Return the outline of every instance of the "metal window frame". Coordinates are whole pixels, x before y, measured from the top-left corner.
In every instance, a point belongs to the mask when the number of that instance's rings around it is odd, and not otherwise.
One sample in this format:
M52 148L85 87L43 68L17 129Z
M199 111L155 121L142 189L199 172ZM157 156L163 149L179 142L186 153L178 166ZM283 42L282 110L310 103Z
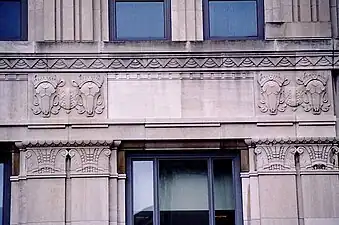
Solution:
M0 155L0 163L4 163L4 172L3 177L4 175L3 188L3 193L0 193L1 194L3 195L3 213L2 211L3 217L3 221L0 221L0 224L5 225L9 225L10 223L11 200L11 184L10 180L12 165L11 157L11 153L7 152L1 152Z
M256 1L257 5L257 36L231 36L233 37L227 36L219 36L221 37L210 36L210 31L209 10L209 2L212 1L235 1L233 0L203 0L203 27L204 39L207 40L253 40L264 39L264 24L265 26L264 19L264 0L254 0L252 1ZM250 1L248 0L236 0L239 1Z
M27 0L0 0L0 2L20 2L21 9L20 10L20 38L18 39L10 39L4 38L0 36L0 41L26 41L28 37L28 5Z
M240 154L234 153L181 153L175 153L171 154L167 153L157 153L152 151L151 153L131 153L127 155L127 168L126 191L126 212L126 221L127 225L133 225L133 167L132 165L133 161L153 161L153 199L154 203L153 220L153 225L160 225L160 218L158 186L159 178L159 160L167 159L172 160L206 160L208 172L208 191L209 213L209 225L215 225L214 192L213 186L214 186L213 164L213 160L218 159L228 159L232 161L233 188L235 199L235 225L243 225L242 197L241 190L240 165Z
M109 2L109 24L110 31L109 33L111 42L112 41L140 41L161 40L171 40L171 4L170 0L108 0ZM117 38L116 14L116 13L116 2L163 2L164 16L164 38L152 38L154 37L146 38Z

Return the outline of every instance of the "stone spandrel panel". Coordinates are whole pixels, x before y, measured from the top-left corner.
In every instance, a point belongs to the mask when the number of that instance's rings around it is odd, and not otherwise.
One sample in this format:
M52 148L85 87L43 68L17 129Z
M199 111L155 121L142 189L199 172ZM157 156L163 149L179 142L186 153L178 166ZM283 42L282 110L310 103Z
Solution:
M300 119L305 118L312 118L315 120L321 120L323 116L334 116L332 81L330 71L262 71L256 77L256 116L268 115L272 116L293 115Z
M15 122L25 121L27 118L27 75L9 74L0 74L0 103L1 107L0 108L0 123Z
M107 78L106 74L97 73L97 74L82 73L76 74L54 74L30 74L28 81L28 102L29 120L37 120L45 118L67 118L71 117L82 118L106 118L107 114L107 98L106 94L107 90Z
M212 72L188 73L190 72L176 73L163 72L161 73L128 73L108 74L109 116L110 119L129 119L162 118L221 118L244 117L248 118L254 116L253 79L255 72Z

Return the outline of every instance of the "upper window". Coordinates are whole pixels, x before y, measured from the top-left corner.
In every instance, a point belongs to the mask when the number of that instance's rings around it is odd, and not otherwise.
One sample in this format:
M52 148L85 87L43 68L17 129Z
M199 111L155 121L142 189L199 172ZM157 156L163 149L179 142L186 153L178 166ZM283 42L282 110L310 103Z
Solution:
M242 224L240 180L237 159L233 158L202 156L196 156L180 154L180 156L169 156L157 155L150 157L146 157L142 154L139 156L133 156L129 158L128 185L128 225L184 225L188 224L203 225L238 225Z
M170 23L169 12L170 14L169 0L112 0L112 11L111 20L113 27L111 35L113 40L160 40L169 39Z
M205 39L251 39L261 38L263 35L263 14L262 10L263 6L263 0L204 0L204 27Z
M5 41L25 40L27 37L27 0L0 0L0 40Z

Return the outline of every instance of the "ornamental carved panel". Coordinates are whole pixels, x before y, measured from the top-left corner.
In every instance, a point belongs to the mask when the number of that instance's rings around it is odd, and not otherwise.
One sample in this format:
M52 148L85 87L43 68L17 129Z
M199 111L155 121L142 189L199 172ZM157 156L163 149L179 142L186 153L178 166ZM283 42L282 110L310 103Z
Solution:
M58 114L60 109L59 98L59 87L65 86L65 82L63 79L59 79L56 75L45 75L41 76L35 75L33 81L33 99L32 108L33 114L37 115L41 115L43 117L50 117L51 114Z
M295 168L295 162L294 160L295 150L294 146L282 145L275 145L271 146L267 145L268 146L262 145L264 146L260 146L256 147L254 152L256 156L256 165L257 171L275 171L290 170L294 170Z
M339 140L335 138L280 138L275 139L268 139L246 140L247 144L253 149L255 159L256 171L262 172L269 171L292 171L296 169L296 156L299 155L299 164L300 170L306 171L323 170L339 170L339 146L338 148Z
M315 145L307 145L298 147L298 151L300 155L300 166L302 170L326 170L339 169L338 164L338 157L339 149L337 146L329 145L313 144Z
M105 106L104 92L103 88L106 78L106 76L102 74L92 74L80 75L66 74L62 79L54 75L35 75L32 81L33 85L33 95L32 110L34 115L40 115L45 118L51 117L51 115L57 115L61 116L67 114L71 114L80 115L84 115L87 117L93 117L104 112Z
M324 72L314 71L310 72L305 72L301 75L296 76L295 81L292 77L286 78L279 74L260 75L257 81L260 89L260 95L258 103L258 107L262 113L266 113L270 115L275 115L280 112L284 112L289 108L293 112L298 110L311 113L314 115L319 115L330 110L331 108L329 93L329 79L330 75Z
M267 113L271 115L275 115L279 112L284 112L287 106L285 102L284 88L291 82L286 78L278 74L272 74L266 75L260 74L259 78L258 79L258 83L260 87L260 100L258 106L261 112L263 113Z
M69 154L71 158L71 174L109 174L109 158L111 151L107 145L102 147L87 147L73 148L69 150Z
M67 150L61 148L47 147L41 148L32 148L28 149L25 153L26 165L26 169L27 175L44 175L61 174L61 175L66 173L66 167L65 165L66 159L65 159L68 153Z

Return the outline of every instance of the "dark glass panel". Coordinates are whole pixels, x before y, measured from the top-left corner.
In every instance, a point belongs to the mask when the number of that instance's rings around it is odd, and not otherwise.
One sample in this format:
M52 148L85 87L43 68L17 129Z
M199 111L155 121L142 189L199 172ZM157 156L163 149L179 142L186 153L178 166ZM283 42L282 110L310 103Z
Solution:
M21 5L20 1L0 1L0 40L20 40L21 36L21 12L20 7L21 9Z
M209 19L210 37L244 37L257 36L257 16L256 1L218 1L209 1Z
M0 224L3 224L3 215L4 199L4 175L5 177L4 172L4 164L2 163L0 163Z
M232 160L224 159L218 159L213 161L213 169L214 197L215 219L215 225L235 225L235 202L233 185L232 166Z
M209 225L209 212L208 189L208 179L207 160L159 160L159 191L160 225L185 225L189 224L200 225Z
M153 161L133 161L133 205L134 225L153 225L154 196L153 188L154 189L153 181L154 177L153 170Z
M116 33L118 39L161 39L165 37L164 20L164 2L116 2Z

